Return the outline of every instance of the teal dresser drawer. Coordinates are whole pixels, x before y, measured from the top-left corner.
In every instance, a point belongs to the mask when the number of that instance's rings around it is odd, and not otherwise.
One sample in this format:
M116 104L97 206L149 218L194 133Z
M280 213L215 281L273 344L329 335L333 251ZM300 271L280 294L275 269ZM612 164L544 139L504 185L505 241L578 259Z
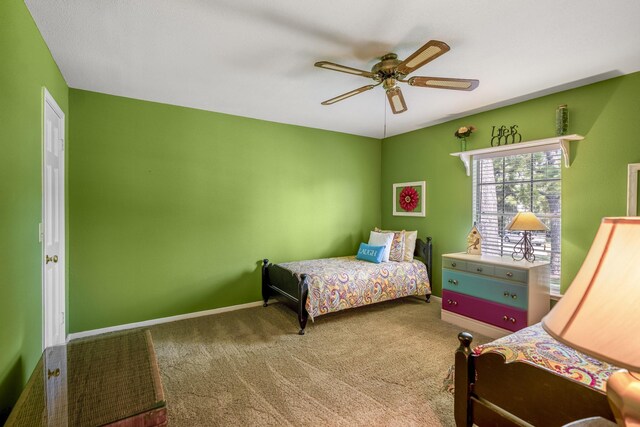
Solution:
M447 258L443 258L443 267L445 268L458 270L462 270L464 271L467 267L467 263L464 261L462 261L454 259Z
M443 289L449 290L506 305L526 310L528 306L528 291L527 286L511 283L491 277L485 277L480 275L443 269L442 273L443 283Z

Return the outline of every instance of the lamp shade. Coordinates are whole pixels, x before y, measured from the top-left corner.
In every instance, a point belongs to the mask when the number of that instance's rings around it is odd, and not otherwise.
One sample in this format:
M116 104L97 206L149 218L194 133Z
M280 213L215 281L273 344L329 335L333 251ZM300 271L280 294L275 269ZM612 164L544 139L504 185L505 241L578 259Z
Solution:
M518 212L506 228L507 230L514 231L545 231L549 228L544 224L531 212Z
M604 218L583 264L568 290L547 316L542 321L543 328L556 339L585 353L612 364L636 372L640 372L640 217L627 217L625 218Z

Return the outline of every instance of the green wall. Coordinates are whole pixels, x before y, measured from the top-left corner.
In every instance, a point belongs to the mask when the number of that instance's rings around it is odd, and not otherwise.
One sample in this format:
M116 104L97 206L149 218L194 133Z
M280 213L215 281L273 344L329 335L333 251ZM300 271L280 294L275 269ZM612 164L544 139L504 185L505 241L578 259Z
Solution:
M0 329L0 424L6 416L9 406L13 404L41 353L42 338L41 261L41 245L38 240L38 225L41 220L42 104L42 87L46 86L65 113L68 106L68 88L23 1L19 0L1 0L0 5L0 121L2 128L0 134Z
M41 246L36 235L41 216L41 149L42 87L46 86L68 116L68 297L69 333L260 300L259 260L268 256L273 262L351 254L374 226L420 230L420 236L433 235L435 248L434 292L440 294L440 254L464 249L465 236L471 224L471 182L459 160L448 155L460 147L452 134L460 125L473 124L479 129L471 138L469 149L488 147L492 125L518 124L525 140L544 138L554 134L554 111L558 103L570 105L570 132L585 135L586 140L572 144L572 167L563 171L563 289L567 288L585 256L602 217L625 214L626 164L640 162L640 151L634 127L640 114L640 73L633 74L479 114L391 138L379 140L68 89L22 0L0 1L0 113L2 153L0 157L0 260L0 422L16 399L41 352ZM393 182L427 180L427 218L392 217L391 198Z
M489 148L492 126L517 124L524 141L552 137L555 133L555 108L560 104L569 104L569 132L584 135L586 140L571 143L572 167L563 169L562 224L562 291L566 289L577 272L591 244L602 217L624 215L626 211L626 184L627 164L640 162L640 138L635 128L640 116L640 72L459 119L386 139L382 143L382 220L384 228L403 229L418 229L420 236L431 235L434 239L434 293L441 296L441 257L443 253L463 251L465 247L465 237L472 224L472 178L466 176L462 161L448 154L461 150L459 143L453 134L459 126L471 124L479 128L469 139L468 149ZM426 218L392 217L392 183L427 180L427 213Z
M106 95L71 89L70 96L69 210L70 242L70 332L76 332L261 300L259 259L270 258L273 262L352 254L373 227L380 224L381 144L379 140Z

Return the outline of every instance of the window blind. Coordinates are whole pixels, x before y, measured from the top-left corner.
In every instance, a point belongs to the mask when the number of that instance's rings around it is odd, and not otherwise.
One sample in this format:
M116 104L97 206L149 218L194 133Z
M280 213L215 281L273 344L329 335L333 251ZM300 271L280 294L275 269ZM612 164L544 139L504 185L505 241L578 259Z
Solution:
M482 251L487 254L502 255L511 255L514 246L522 236L515 232L508 232L504 229L518 211L531 211L550 229L546 232L532 232L536 260L550 261L551 294L560 294L561 230L561 187L562 157L560 149L489 158L473 159L473 218L483 237Z

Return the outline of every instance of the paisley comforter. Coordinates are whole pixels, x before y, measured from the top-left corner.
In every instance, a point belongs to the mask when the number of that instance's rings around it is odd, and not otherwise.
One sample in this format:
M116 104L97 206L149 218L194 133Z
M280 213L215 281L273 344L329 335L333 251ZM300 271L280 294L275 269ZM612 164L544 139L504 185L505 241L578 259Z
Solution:
M411 295L424 295L432 293L425 264L416 259L410 262L386 262L378 264L358 260L353 256L343 257L282 263L278 265L291 271L296 275L306 274L309 288L306 309L312 320L317 316L341 310L375 303Z
M550 336L539 323L494 341L490 343L478 346L473 350L476 355L492 352L503 355L508 363L517 361L533 365L569 379L586 385L602 392L606 392L606 382L610 375L619 368L588 356L572 348L562 344Z

